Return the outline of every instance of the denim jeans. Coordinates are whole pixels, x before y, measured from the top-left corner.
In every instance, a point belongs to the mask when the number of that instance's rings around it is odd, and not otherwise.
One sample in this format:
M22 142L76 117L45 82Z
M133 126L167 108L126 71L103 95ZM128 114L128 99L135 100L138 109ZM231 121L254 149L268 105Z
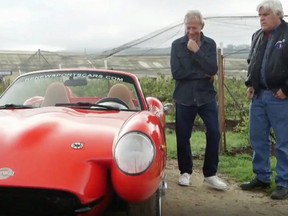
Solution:
M203 169L203 173L204 177L212 176L216 174L218 167L218 160L220 135L219 131L218 112L217 108L216 101L214 101L207 104L200 106L187 106L176 103L176 126L175 124L177 147L177 153L178 165L180 172L180 174L187 173L191 174L193 170L193 161L191 148L190 143L190 139L192 134L192 130L194 125L194 121L198 113L204 123L206 128L206 145L204 161Z
M261 90L252 100L250 106L250 111L249 132L250 140L253 151L253 157L252 161L253 165L253 171L258 179L264 182L270 182L271 171L270 164L271 143L269 137L271 127L275 134L276 139L275 154L277 162L276 165L276 174L275 183L279 186L288 187L288 99L282 100L277 99L273 96L273 92L268 90Z

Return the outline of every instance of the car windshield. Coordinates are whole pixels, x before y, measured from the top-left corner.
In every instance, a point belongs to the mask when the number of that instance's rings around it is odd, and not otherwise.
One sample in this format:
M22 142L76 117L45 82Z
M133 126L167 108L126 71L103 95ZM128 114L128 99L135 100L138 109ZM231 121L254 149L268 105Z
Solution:
M0 97L0 107L22 107L36 107L57 106L74 106L91 107L99 102L103 102L96 107L113 107L116 103L119 109L125 107L129 110L141 110L142 106L139 98L139 94L132 78L126 74L98 71L85 71L81 70L77 71L73 70L74 71L50 71L30 73L21 76L12 83Z

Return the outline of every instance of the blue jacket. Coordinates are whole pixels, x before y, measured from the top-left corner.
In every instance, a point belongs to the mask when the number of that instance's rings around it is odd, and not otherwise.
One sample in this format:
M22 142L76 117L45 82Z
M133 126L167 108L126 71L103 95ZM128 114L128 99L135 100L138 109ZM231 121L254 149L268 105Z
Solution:
M172 76L175 81L175 87L173 95L173 99L178 103L185 105L193 105L200 106L211 102L215 100L216 93L211 77L215 75L218 70L217 63L216 44L214 40L205 36L202 32L201 37L201 43L200 48L195 54L187 49L188 38L186 35L173 41L171 48L171 54L170 61Z

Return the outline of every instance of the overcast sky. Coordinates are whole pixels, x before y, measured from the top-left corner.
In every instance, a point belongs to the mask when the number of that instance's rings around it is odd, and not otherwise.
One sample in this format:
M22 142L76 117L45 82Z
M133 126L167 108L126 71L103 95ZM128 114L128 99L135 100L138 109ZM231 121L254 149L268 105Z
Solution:
M204 16L247 15L257 15L256 6L259 2L258 0L149 0L0 0L0 50L45 50L54 51L59 50L88 49L110 49L121 45L141 37L171 24L181 22L186 12L191 9L197 9L201 11ZM285 15L288 8L288 0L282 0Z

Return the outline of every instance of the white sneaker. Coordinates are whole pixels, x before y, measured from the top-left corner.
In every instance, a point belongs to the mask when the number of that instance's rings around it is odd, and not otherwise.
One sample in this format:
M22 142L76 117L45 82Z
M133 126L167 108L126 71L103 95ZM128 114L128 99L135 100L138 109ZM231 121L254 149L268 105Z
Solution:
M189 186L190 184L190 175L187 173L183 173L179 178L179 182L178 180L179 185L184 186Z
M222 179L215 175L216 176L205 177L204 179L204 183L206 183L209 187L220 190L224 190L228 189L228 186L227 185Z

